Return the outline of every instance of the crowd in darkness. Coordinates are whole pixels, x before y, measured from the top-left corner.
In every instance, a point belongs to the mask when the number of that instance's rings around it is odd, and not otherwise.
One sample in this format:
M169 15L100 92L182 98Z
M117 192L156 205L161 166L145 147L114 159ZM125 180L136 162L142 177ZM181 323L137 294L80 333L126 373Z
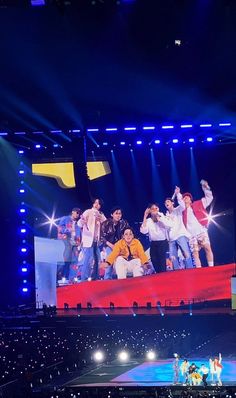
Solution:
M184 354L191 350L192 344L197 345L202 338L192 335L190 331L184 330L148 329L136 329L132 330L118 329L109 329L108 331L86 330L70 328L62 329L49 328L35 329L5 329L0 332L0 360L1 364L0 373L1 384L17 379L25 374L30 381L33 375L38 373L40 378L40 371L48 367L52 367L49 373L53 374L63 363L65 367L77 364L77 368L93 363L93 354L95 350L100 349L104 351L107 361L115 359L117 353L122 349L127 348L133 357L144 357L148 350L153 349L158 352L158 356L164 358L171 357L175 351L181 352Z
M118 352L124 349L128 350L132 359L145 359L145 354L150 350L154 350L160 358L164 359L173 357L173 353L178 352L182 358L198 354L205 354L204 350L215 337L214 330L195 331L189 327L184 328L180 327L167 327L163 328L152 326L141 327L137 325L133 327L110 326L106 328L98 327L69 327L64 324L59 327L52 326L33 328L35 327L1 328L0 333L0 394L8 383L16 383L27 386L30 392L27 396L31 396L33 389L47 385L60 384L63 378L68 381L68 377L78 376L97 366L93 356L96 350L102 350L105 355L105 361L108 363L116 359Z

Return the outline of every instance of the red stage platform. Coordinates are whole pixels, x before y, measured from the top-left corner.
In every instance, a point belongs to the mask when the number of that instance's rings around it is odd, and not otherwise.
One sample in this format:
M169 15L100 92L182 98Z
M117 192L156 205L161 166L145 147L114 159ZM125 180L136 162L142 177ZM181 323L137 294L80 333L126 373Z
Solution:
M170 271L165 273L133 278L128 278L124 280L109 280L105 281L101 280L88 282L79 283L71 285L63 286L57 288L57 308L64 308L64 303L68 303L70 307L76 307L77 303L81 303L82 307L87 307L87 302L91 302L93 307L104 308L108 308L112 301L116 307L132 307L134 301L138 302L139 306L146 306L146 302L151 302L154 307L159 300L162 306L179 306L180 300L189 301L213 301L226 300L231 298L231 278L235 273L236 267L234 263L225 265L187 270Z

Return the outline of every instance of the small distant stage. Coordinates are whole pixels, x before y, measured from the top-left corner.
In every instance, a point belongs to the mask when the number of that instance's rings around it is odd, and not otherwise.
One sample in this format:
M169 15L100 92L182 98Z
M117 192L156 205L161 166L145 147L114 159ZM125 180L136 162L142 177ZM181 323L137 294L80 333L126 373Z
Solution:
M102 364L95 369L86 373L67 383L66 387L74 388L78 388L89 387L122 387L147 386L152 387L157 386L161 387L168 386L173 386L173 365L173 359L167 359L165 360L160 360L144 362L140 360L134 360L124 364L114 361L109 364ZM226 359L222 361L223 367L222 375L221 379L224 387L231 386L231 387L236 386L236 360L228 360ZM208 367L208 359L194 358L188 358L189 362L194 363L199 367L204 363ZM216 382L211 382L210 373L207 380L208 384L207 388L212 389L217 388ZM183 385L184 381L181 375L180 376L179 383L173 387L184 389L189 387ZM205 389L207 389L202 385L194 387Z

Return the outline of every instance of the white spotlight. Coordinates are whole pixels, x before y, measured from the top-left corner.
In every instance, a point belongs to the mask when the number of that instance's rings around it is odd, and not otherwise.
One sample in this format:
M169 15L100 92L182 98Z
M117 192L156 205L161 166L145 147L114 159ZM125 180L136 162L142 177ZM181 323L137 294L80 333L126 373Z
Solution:
M96 351L94 354L94 359L96 362L100 362L103 361L104 357L104 355L102 351Z
M152 351L148 351L146 354L147 359L150 360L155 360L156 356L156 353L155 352L151 350Z
M125 351L121 351L118 355L118 357L120 361L125 362L128 360L129 356L127 352Z

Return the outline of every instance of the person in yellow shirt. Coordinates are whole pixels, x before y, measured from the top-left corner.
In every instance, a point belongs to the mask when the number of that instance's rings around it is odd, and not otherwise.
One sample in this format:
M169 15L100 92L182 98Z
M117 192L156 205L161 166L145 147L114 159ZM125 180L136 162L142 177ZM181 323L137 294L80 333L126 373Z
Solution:
M139 240L134 238L134 234L132 228L126 228L123 233L123 237L115 244L113 250L107 258L105 262L101 263L102 267L106 268L113 265L118 278L119 279L123 279L127 278L127 273L132 273L134 277L143 276L144 272L144 268L146 268L148 264L148 258L145 253L142 245Z

